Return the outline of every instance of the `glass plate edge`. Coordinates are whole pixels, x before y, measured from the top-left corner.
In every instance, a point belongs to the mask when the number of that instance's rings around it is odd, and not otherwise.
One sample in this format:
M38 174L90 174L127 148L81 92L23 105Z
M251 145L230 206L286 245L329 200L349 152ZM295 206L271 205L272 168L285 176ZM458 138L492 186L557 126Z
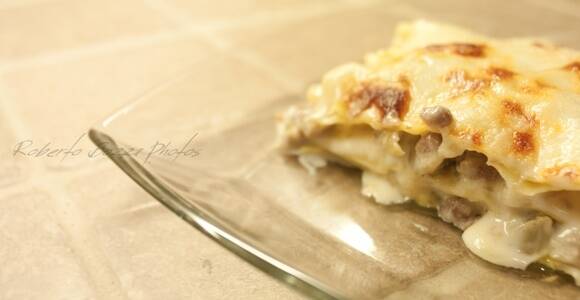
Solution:
M328 300L333 299L347 299L338 292L308 275L290 266L255 248L234 234L219 226L215 220L190 204L169 187L159 180L130 155L113 155L123 150L111 136L92 127L88 133L92 142L127 175L142 188L168 209L192 226L223 247L273 278L291 287L304 295L314 299Z

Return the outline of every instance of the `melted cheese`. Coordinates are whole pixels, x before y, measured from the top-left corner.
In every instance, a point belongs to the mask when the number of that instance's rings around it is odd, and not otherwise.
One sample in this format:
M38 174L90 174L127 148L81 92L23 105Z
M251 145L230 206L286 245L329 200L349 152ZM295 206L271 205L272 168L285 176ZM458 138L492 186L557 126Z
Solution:
M465 244L473 253L486 260L499 265L520 269L524 269L530 264L538 260L548 254L548 248L546 247L534 253L528 254L524 253L512 240L510 229L523 223L522 217L511 215L503 216L493 212L489 212L484 216L472 225L463 233L462 237Z
M550 49L535 47L533 42L528 40L495 40L471 34L466 31L420 22L412 26L405 25L399 29L394 47L368 55L365 64L352 63L336 68L325 75L321 83L312 89L309 98L311 105L325 107L327 112L325 120L337 123L365 123L376 129L384 128L397 129L413 134L424 134L430 130L420 118L421 110L427 106L442 105L451 111L456 122L452 129L442 133L446 140L460 148L484 153L507 181L521 192L530 195L552 190L580 190L580 139L577 135L580 130L580 72L564 66L580 60L580 54L570 50L558 48ZM372 107L356 116L349 114L348 101L361 83L378 81L386 85L397 85L403 78L407 84L410 95L407 112L400 122L394 125L383 122L380 112ZM481 43L484 53L482 57L463 56L443 51L430 51L424 47L432 43L463 42L467 41Z
M366 55L364 63L349 63L328 72L319 83L309 89L307 106L300 108L291 108L281 120L279 130L294 154L322 154L333 160L363 169L363 193L383 204L400 203L411 198L422 206L434 207L444 195L458 196L482 205L489 211L464 231L463 240L473 253L496 264L522 269L536 261L554 260L552 265L573 275L577 281L580 277L578 244L571 243L569 234L580 234L580 53L554 46L547 42L524 39L496 40L450 26L420 21L398 26L392 47ZM487 183L457 175L433 174L430 165L425 175L414 168L414 143L430 131L441 135L442 143L430 159L437 161L456 158L466 151L475 152L485 155L487 164L499 172L503 181ZM549 216L549 231L544 232L547 242L531 252L520 243L522 231L531 213ZM422 110L434 106L441 106L449 110L453 118L452 125L442 128L431 128L421 117ZM319 160L306 157L300 159L310 169L324 165Z

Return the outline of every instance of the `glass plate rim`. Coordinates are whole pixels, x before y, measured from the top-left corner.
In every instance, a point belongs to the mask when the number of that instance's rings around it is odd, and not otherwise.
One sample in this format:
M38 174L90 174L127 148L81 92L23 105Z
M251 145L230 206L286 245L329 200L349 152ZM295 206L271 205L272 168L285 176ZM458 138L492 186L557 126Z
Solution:
M138 185L164 206L191 226L227 250L268 275L292 288L302 294L313 299L348 299L339 292L309 275L289 265L258 249L233 232L219 225L213 217L205 214L180 196L171 188L158 179L138 162L131 154L125 155L114 155L122 150L115 139L106 133L106 128L117 119L128 113L137 105L182 78L186 77L191 72L182 72L173 78L155 86L113 112L101 121L89 129L88 134L91 141L122 171Z

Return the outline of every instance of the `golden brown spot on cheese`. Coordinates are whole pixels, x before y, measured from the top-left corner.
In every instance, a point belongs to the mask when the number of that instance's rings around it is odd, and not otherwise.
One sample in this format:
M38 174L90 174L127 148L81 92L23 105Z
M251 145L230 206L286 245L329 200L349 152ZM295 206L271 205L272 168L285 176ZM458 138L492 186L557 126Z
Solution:
M469 136L469 129L464 128L460 128L456 127L451 130L450 133L452 136L456 136L463 139L464 138L467 136Z
M512 115L520 116L524 116L524 112L520 104L512 101L506 100L505 99L502 103L503 107L507 114Z
M576 62L572 62L562 68L565 70L575 72L580 72L580 61L574 61Z
M557 50L559 47L557 45L547 42L538 41L534 41L531 45L537 48L539 48L545 50Z
M487 71L488 74L495 80L506 80L511 78L516 74L512 71L504 68L496 67L490 67Z
M534 79L536 80L532 80L530 83L524 84L521 88L521 89L524 93L531 94L538 94L542 93L548 89L552 88L554 87L545 82L540 79Z
M508 100L503 100L502 102L503 110L503 114L501 120L505 120L504 116L510 116L513 118L517 118L522 119L526 122L528 126L532 128L537 126L537 120L534 114L527 114L520 104L516 102Z
M402 85L405 89L409 89L411 85L411 83L409 79L406 75L402 74L400 76L399 74L398 80Z
M483 136L481 132L477 132L471 135L471 139L474 145L477 146L481 146L482 142Z
M482 132L468 128L454 128L450 130L450 135L455 136L463 140L471 141L475 146L480 146L483 144L483 140L484 136Z
M546 48L546 45L543 43L536 41L532 43L533 46L539 48Z
M535 147L534 142L534 135L528 132L521 132L517 131L513 133L512 147L513 149L516 153L521 154L528 154L534 151Z
M468 93L478 93L484 90L489 84L488 80L481 78L476 78L467 73L465 70L452 70L445 76L445 81L452 86L450 92L451 96L457 96Z
M361 85L361 87L352 94L349 100L349 109L352 115L356 115L372 106L374 106L380 113L382 118L387 117L394 118L402 120L406 114L408 110L410 99L410 95L408 90L400 87L392 86L380 83L369 82Z
M567 169L562 172L563 176L567 177L573 181L574 181L580 176L578 172L575 171L577 170L571 169Z
M528 85L526 85L521 88L522 92L526 93L527 94L534 94L538 92L538 91L534 86Z
M546 82L540 79L537 79L533 82L535 82L536 86L540 88L540 89L544 89L553 88L553 86Z
M546 169L542 172L544 176L550 176L548 177L558 176L562 176L567 178L571 180L571 181L575 181L580 178L580 170L578 167L571 164L560 164L562 165L557 165Z
M481 44L461 43L450 43L448 44L434 44L426 46L425 49L429 51L438 52L446 52L468 57L480 58L485 56L485 45Z

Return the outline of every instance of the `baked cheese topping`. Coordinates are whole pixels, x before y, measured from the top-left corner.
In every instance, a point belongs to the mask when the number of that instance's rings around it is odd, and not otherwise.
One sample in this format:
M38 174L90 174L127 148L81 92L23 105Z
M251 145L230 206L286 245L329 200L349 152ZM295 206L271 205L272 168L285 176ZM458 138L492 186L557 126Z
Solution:
M319 83L310 88L305 106L289 108L281 121L279 128L285 147L311 170L325 165L328 160L363 169L363 193L383 204L394 204L412 200L423 206L436 209L442 219L464 230L463 238L468 248L482 258L497 264L522 269L534 262L542 262L571 274L580 282L580 136L580 53L542 41L523 39L496 40L450 26L420 21L398 26L392 47L366 55L363 63L349 63L329 71Z

